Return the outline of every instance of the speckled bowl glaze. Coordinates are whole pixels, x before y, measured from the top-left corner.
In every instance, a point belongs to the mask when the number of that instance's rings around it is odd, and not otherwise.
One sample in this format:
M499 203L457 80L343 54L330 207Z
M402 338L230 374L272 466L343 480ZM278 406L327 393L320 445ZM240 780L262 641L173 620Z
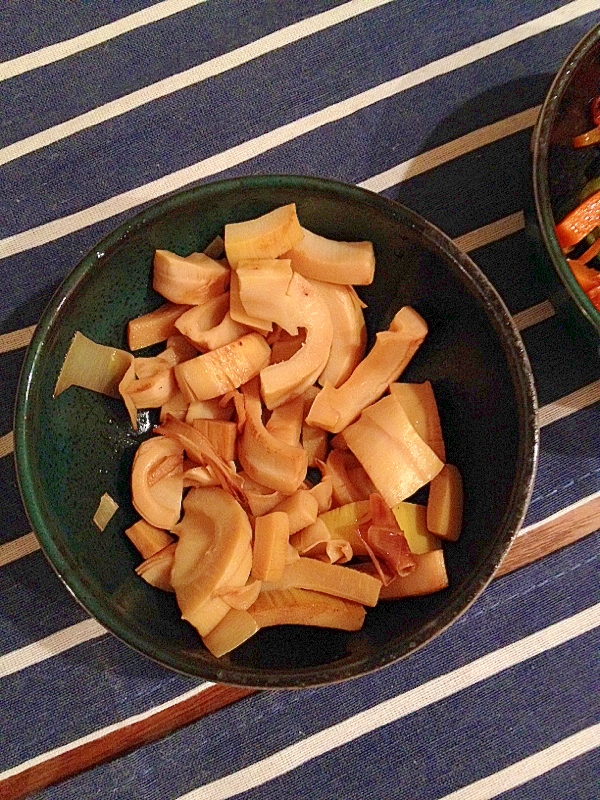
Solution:
M25 507L47 558L71 592L91 614L123 641L168 668L214 681L261 688L302 687L325 684L362 675L411 654L456 620L488 584L523 520L531 493L537 458L536 400L530 367L518 332L498 295L473 262L436 228L404 207L359 188L314 178L287 176L256 176L208 184L177 194L148 209L110 235L87 256L61 286L40 321L25 360L16 406L15 447L18 475ZM302 224L327 237L374 242L377 260L376 281L360 292L367 304L366 317L371 343L376 331L387 327L396 311L404 304L413 305L428 322L431 332L403 378L414 381L431 380L438 399L449 460L460 467L466 492L464 530L459 542L446 546L450 587L426 598L382 604L368 613L363 631L351 633L291 626L264 630L236 651L217 661L203 646L193 629L179 619L174 597L151 588L133 573L140 558L122 532L135 518L129 495L129 473L136 446L149 435L150 416L138 434L133 432L121 403L75 387L53 400L53 389L71 338L77 329L96 341L123 347L127 320L162 303L150 286L153 250L164 247L183 255L203 249L227 222L248 219L294 201ZM120 509L102 534L91 519L104 491L117 500Z
M539 115L532 137L532 174L537 230L532 234L545 250L545 260L550 262L547 269L541 264L542 272L550 287L552 304L573 327L598 341L600 330L600 313L585 294L572 274L554 233L555 224L578 204L577 196L586 183L593 177L600 177L600 147L594 146L575 150L572 144L572 138L592 128L589 112L589 102L600 93L600 23L583 38L566 58L550 87Z

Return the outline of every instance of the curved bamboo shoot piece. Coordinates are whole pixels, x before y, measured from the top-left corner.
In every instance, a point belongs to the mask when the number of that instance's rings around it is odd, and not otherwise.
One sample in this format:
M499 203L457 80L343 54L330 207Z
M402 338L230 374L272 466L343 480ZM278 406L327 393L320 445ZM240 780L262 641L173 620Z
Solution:
M155 553L140 564L135 570L136 574L153 587L169 592L174 592L170 577L174 559L177 543L173 542L161 550Z
M203 637L203 643L212 654L218 658L238 647L250 638L259 630L259 626L255 619L247 611L231 608L217 625L212 629L210 633Z
M282 511L274 511L264 516L255 519L252 573L253 577L262 581L279 581L283 575L290 532L289 519L286 513Z
M201 253L194 253L185 258L165 250L156 250L153 261L153 288L166 299L176 304L199 305L224 292L228 285L230 272L229 268Z
M194 306L182 314L175 322L175 326L178 331L200 349L204 334L222 321L229 308L229 292L225 292L215 297L211 298L200 305Z
M260 334L250 333L224 346L177 365L174 369L177 382L184 396L190 403L196 400L206 400L218 397L242 385L258 374L269 361L270 349L264 338Z
M282 578L275 588L299 588L308 589L331 595L372 607L376 606L382 584L380 580L369 575L359 573L349 569L303 557L286 567Z
M440 418L432 386L430 380L420 384L402 383L393 382L390 386L390 393L395 396L402 406L415 430L432 449L441 461L445 462L446 457Z
M291 495L302 483L306 475L307 465L307 456L302 447L290 445L282 441L267 431L262 421L262 408L256 378L242 387L247 417L242 434L238 441L238 458L244 470L251 479L266 487Z
M244 259L271 259L276 258L292 248L301 240L304 234L297 217L295 204L288 204L277 208L257 218L243 222L226 224L224 237L226 257L232 268L236 270L239 260Z
M372 243L367 241L355 242L347 242L331 240L302 228L304 236L301 241L283 256L291 260L293 269L308 278L339 284L367 285L373 281L375 265L375 257Z
M265 367L260 374L262 395L268 408L272 409L300 395L314 383L321 373L328 360L333 337L333 327L328 307L323 297L315 286L295 272L287 292L282 301L280 316L273 320L282 327L289 330L290 326L306 328L306 339L301 349L292 356L289 360Z
M153 311L128 321L127 332L128 349L135 351L167 340L172 334L176 332L175 323L178 318L191 307L190 306L170 303L166 303Z
M155 437L142 443L136 452L133 463L131 478L133 505L143 519L154 527L170 530L180 518L183 487L183 447L178 443L162 437ZM180 458L180 466L150 486L150 477L163 461L174 456Z
M427 325L417 312L409 307L404 307L395 316L388 331L378 333L373 348L359 364L345 383L337 389L327 382L314 401L307 418L308 424L319 427L337 434L358 417L361 411L380 397L392 382L396 380L406 367L425 338L427 331Z
M173 542L173 537L168 534L166 530L157 528L151 525L144 520L141 519L124 531L126 535L139 552L142 558L147 559L156 553L162 550Z
M364 623L365 611L362 605L317 592L294 588L288 589L272 589L261 591L256 601L247 611L261 628L277 625L307 625L351 631L360 630Z

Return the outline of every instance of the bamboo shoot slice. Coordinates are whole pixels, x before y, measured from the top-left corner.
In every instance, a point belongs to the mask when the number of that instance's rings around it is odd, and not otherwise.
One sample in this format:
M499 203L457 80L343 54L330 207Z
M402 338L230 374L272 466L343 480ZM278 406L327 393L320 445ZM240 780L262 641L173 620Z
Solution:
M455 541L459 538L462 526L463 508L463 486L461 474L456 466L447 463L442 470L431 482L427 511L427 525L430 531L439 537L451 541Z
M193 421L192 426L201 432L211 443L219 455L227 462L234 461L236 457L236 449L237 427L235 422L220 420L202 419L200 418Z
M239 282L239 296L245 312L253 317L274 322L281 314L281 298L286 296L293 274L289 261L277 259L260 260L250 260L244 259L239 262L236 269L236 275ZM284 328L291 335L298 335L297 327L293 325Z
M230 269L201 253L194 253L185 258L165 250L156 250L153 261L153 288L166 299L176 304L199 305L214 297L223 293L229 284Z
M323 428L333 433L339 433L358 417L361 411L380 397L391 383L396 380L406 367L425 338L427 331L427 325L417 312L409 307L403 307L395 316L388 331L380 332L376 336L376 342L372 349L355 369L346 382L337 389L327 382L314 401L307 418L308 424Z
M265 426L270 433L281 440L289 444L294 446L299 444L303 418L304 402L302 397L298 397L290 400L274 409L270 417Z
M238 441L238 458L244 470L251 479L264 486L290 495L299 488L306 476L307 464L307 456L302 447L290 445L282 441L267 431L262 421L262 409L257 380L252 380L242 387L246 411L246 420L242 434Z
M104 493L100 499L98 507L94 515L92 520L102 533L120 506L112 498L108 493Z
M174 368L176 379L183 394L190 403L196 400L206 400L218 397L242 385L257 375L269 363L270 349L264 338L255 332L244 336L227 345L180 364Z
M305 489L299 489L291 495L282 500L274 509L274 511L280 511L285 513L288 518L289 534L293 534L316 521L319 511L317 499L311 493Z
M141 519L125 530L126 535L139 552L143 559L147 559L163 549L173 542L173 537L168 534L166 530L158 528Z
M253 317L246 312L242 303L240 295L240 283L236 272L232 270L230 281L230 316L234 321L264 334L273 330L273 326L272 322Z
M202 304L191 307L176 320L175 325L177 330L197 347L201 349L204 334L222 321L229 308L230 299L229 292L225 292L215 297L211 298Z
M446 589L448 585L448 578L445 563L443 549L415 555L416 567L411 573L404 577L399 577L395 579L381 590L380 599L384 600L425 595Z
M319 514L326 512L331 508L332 500L332 481L330 477L324 476L321 481L309 489L310 494L317 500Z
M237 268L238 262L243 259L272 259L278 257L301 241L304 234L297 217L295 204L289 204L275 209L257 218L243 222L226 224L224 238L227 259L233 269Z
M369 575L359 573L340 566L333 565L307 558L301 558L285 567L283 577L276 588L302 588L333 595L348 600L372 607L376 605L381 587L381 581Z
M328 239L302 227L303 239L283 256L291 260L293 269L306 277L336 284L368 285L373 281L375 265L375 257L372 243L367 241L355 242L345 242Z
M77 331L71 341L54 389L54 397L58 397L61 393L72 386L77 386L101 393L115 398L119 398L119 386L133 362L133 355L120 349L98 344Z
M217 420L230 420L233 415L233 408L230 406L223 406L220 401L220 398L213 398L208 400L197 400L190 403L184 421L188 424L192 424L196 419Z
M194 340L198 347L202 351L210 351L215 350L232 342L247 334L252 332L252 328L232 319L229 309L227 311L221 321L213 327L203 332L199 332Z
M132 496L133 505L143 519L154 527L170 530L180 518L183 487L183 447L178 443L162 437L155 437L142 443L136 452L133 463L131 476ZM162 461L173 456L179 456L181 461L180 467L150 486L149 481L150 475L155 471Z
M168 545L145 560L135 569L136 574L153 587L169 592L173 592L173 589L170 577L175 555L176 541Z
M260 628L278 625L308 625L352 631L360 630L364 624L365 610L362 605L321 593L294 588L284 590L273 589L262 591L248 612L255 620Z
M128 347L134 351L165 341L176 331L175 322L191 306L170 303L166 303L153 311L129 321L127 328Z
M430 380L420 384L400 383L391 383L390 392L400 403L404 409L413 427L420 436L433 450L441 461L446 461L445 448L439 414L432 386Z
M319 517L327 526L333 539L342 539L347 541L351 544L354 554L358 556L368 556L369 553L359 532L360 526L370 522L370 512L369 501L359 501L343 505L319 515Z
M210 633L203 637L203 643L212 654L218 658L238 647L250 638L259 630L259 626L254 617L246 611L231 608L221 621Z
M442 544L427 528L427 507L403 501L391 509L398 523L399 528L403 531L411 551L414 554L421 554L442 548Z
M281 511L274 511L255 520L252 572L253 577L259 580L276 582L282 578L285 565L290 532L289 522L287 514Z

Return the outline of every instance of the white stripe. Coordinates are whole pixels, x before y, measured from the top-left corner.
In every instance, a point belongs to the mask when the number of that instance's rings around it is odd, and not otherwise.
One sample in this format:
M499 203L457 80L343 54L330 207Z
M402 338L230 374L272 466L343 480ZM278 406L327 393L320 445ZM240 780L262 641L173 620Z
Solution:
M60 60L136 29L160 20L206 1L207 0L165 0L150 7L70 39L62 41L16 58L0 63L0 81L2 81Z
M530 781L600 746L600 722L570 736L559 742L500 771L451 793L440 800L488 800Z
M451 672L438 677L317 733L239 771L200 787L180 797L179 800L225 800L264 784L293 770L306 763L367 734L446 698L594 629L600 625L600 603L487 655Z
M518 232L524 229L524 213L520 211L513 214L495 221L454 239L454 243L465 252L469 252L505 238Z
M12 453L14 449L14 439L13 432L11 431L1 437L0 438L0 458L4 457Z
M587 505L600 497L600 491L597 491L566 507L543 519L538 522L522 528L518 532L517 537L527 534L531 534L536 530L556 521L560 520L564 516L572 513L579 508ZM600 529L600 519L598 525Z
M351 115L369 106L434 78L465 66L526 39L563 24L600 8L600 0L575 0L563 7L494 37L471 46L418 69L268 132L194 164L78 212L0 240L0 258L4 258L47 243L131 209L188 185L238 165L318 128Z
M34 533L31 532L14 540L8 542L0 546L0 567L26 556L40 549L39 543Z
M513 315L513 320L520 331L521 331L547 320L554 316L555 311L550 301L544 301Z
M534 126L537 119L541 106L536 106L494 123L476 130L454 140L418 155L359 184L363 188L376 192L381 192L393 186L480 148Z
M541 428L594 404L600 400L600 380L597 380L572 393L544 406L539 409L539 424Z
M214 685L213 683L205 682L183 694L141 713L132 716L121 721L102 728L62 746L53 749L0 773L0 782L19 774L29 769L96 740L114 732L123 729L154 716L163 711L201 694Z
M57 655L73 647L108 633L96 620L89 619L71 626L31 644L6 654L0 657L0 679Z
M107 103L78 116L0 149L0 165L6 163L133 110L139 107L240 66L273 51L393 1L389 0L351 0L345 4L283 28L241 47Z

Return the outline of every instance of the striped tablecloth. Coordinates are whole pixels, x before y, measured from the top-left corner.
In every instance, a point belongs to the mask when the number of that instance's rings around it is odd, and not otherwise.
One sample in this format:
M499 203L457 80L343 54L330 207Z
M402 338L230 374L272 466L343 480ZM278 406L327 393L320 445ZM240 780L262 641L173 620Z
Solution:
M522 211L529 203L530 133L551 78L572 46L600 19L600 0L310 0L70 0L5 0L0 5L0 656L0 797L190 799L245 798L461 800L597 800L600 796L598 630L600 623L597 528L600 511L600 365L597 348L566 333L533 273ZM358 184L409 205L458 240L496 285L521 328L534 371L541 408L541 458L528 518L499 576L461 620L417 655L368 677L341 685L302 692L250 693L196 682L159 668L119 642L86 615L59 582L39 550L20 504L12 456L12 408L20 366L34 326L55 287L95 242L145 204L196 181L270 171L312 174Z

